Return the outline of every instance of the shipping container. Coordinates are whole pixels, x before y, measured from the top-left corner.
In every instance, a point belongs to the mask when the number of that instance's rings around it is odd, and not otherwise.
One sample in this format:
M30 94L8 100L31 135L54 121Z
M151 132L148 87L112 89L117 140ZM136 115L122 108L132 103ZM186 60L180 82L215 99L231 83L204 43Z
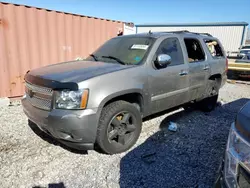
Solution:
M73 14L27 6L13 4L0 2L0 97L13 97L22 96L24 92L24 75L28 70L55 63L67 61L76 59L78 57L86 57L91 53L99 46L109 39L117 35L118 30L123 30L124 23L120 21L110 20Z

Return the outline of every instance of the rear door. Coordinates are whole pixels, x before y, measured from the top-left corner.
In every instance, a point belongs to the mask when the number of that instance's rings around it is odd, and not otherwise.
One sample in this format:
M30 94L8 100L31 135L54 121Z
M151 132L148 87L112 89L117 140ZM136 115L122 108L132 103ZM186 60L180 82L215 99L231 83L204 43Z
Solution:
M196 38L189 38L187 37L183 39L186 47L187 60L189 67L189 81L190 85L189 96L189 100L194 100L200 98L204 95L205 89L209 75L210 75L210 68L202 43Z
M188 69L188 64L184 64L184 59L183 52L182 48L180 44L179 38L175 37L166 38L161 41L157 49L153 58L152 65L149 71L149 82L151 94L151 104L152 114L184 103L188 101L189 80ZM166 67L156 68L154 62L159 54L168 54L171 58L171 64Z

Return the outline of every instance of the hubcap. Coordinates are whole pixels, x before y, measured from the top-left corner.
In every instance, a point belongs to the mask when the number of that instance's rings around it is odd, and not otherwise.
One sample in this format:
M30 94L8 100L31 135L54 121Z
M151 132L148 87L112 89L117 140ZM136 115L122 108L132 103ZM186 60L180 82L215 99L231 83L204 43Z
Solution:
M134 136L134 133L136 129L135 123L135 118L131 113L127 112L123 112L116 114L109 123L107 133L109 142L112 143L120 145L124 145L130 141Z

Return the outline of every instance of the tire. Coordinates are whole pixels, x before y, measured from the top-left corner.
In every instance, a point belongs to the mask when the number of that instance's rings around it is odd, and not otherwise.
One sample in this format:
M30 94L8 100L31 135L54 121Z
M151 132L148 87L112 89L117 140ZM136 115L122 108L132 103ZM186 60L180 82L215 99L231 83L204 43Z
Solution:
M239 78L239 74L235 71L230 71L230 73L228 75L229 79L236 80L240 79Z
M208 95L209 96L205 98L197 103L199 109L205 112L211 112L216 107L217 103L219 90L221 82L221 80L217 78L214 79L216 80L209 80L208 83L206 90L206 95Z
M233 80L239 80L239 75L236 73L234 73L232 77Z
M202 100L203 101L198 102L198 105L199 109L200 109L205 112L211 112L216 107L218 98L218 95L214 95L214 96L209 97Z
M128 150L135 144L139 137L141 130L142 124L142 120L141 115L137 107L134 105L125 101L116 101L109 104L103 108L101 114L97 131L96 144L99 149L103 152L107 154L112 154L121 153Z
M182 106L185 111L190 111L194 109L195 109L196 105L195 107L196 104L194 103L190 103L192 102L185 104Z

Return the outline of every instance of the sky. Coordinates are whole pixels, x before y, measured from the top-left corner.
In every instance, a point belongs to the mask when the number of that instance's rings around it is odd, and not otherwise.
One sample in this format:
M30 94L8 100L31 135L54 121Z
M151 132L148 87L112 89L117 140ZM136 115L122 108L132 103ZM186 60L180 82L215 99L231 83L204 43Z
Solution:
M26 5L55 10L103 18L123 21L126 22L132 22L136 24L156 23L185 23L208 22L225 22L244 21L250 23L250 0L177 0L103 0L4 0L1 2L7 2Z

